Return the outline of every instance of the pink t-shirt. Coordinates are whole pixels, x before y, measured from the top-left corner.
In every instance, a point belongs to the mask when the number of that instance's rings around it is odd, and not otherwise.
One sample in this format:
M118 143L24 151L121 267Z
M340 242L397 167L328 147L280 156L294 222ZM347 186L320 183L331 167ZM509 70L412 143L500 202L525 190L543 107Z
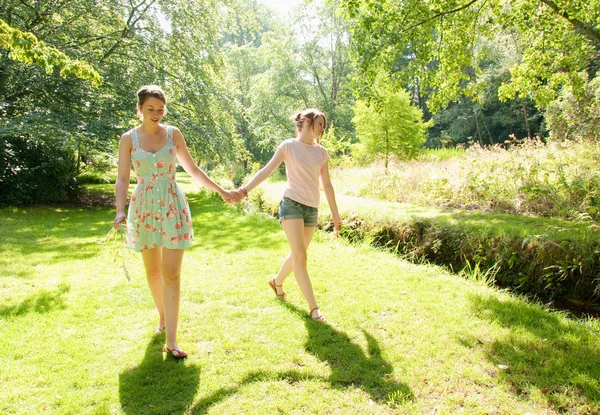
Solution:
M316 143L312 145L303 143L297 139L287 139L278 146L277 151L283 152L288 182L284 192L285 196L297 202L313 207L318 207L320 201L319 180L321 167L330 159L328 152L324 147Z

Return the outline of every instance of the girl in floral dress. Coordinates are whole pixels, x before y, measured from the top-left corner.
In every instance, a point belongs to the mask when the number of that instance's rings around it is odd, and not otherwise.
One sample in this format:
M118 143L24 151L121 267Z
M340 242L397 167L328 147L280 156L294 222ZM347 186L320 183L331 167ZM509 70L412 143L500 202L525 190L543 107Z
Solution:
M186 357L187 353L180 348L176 339L180 298L180 273L184 250L194 239L190 209L184 194L175 179L177 160L187 173L208 189L218 192L226 202L237 201L237 193L223 189L210 178L193 160L188 150L182 133L175 127L165 125L160 123L166 112L166 97L160 86L150 85L141 88L137 93L138 100L137 107L142 124L123 134L120 141L119 150L118 175L115 188L116 206L115 229L126 220L126 239L125 246L141 253L149 285L160 319L156 334L166 331L166 351L177 359ZM132 193L127 216L125 210L132 163L135 171L138 183Z

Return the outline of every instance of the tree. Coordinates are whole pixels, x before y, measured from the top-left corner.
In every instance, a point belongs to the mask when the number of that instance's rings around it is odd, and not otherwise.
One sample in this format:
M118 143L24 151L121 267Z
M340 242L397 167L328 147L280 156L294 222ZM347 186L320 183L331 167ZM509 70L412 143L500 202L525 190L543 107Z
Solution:
M387 169L390 156L395 155L401 158L411 157L426 140L426 131L431 123L424 123L422 111L411 103L410 95L404 90L396 90L394 86L386 76L382 74L376 80L374 87L374 98L369 102L358 100L355 106L355 115L353 119L359 140L364 146L367 152L374 156L383 155Z
M433 147L450 144L455 145L461 143L478 142L481 146L492 145L502 143L513 138L533 137L540 132L542 119L541 114L530 100L519 98L506 102L501 102L498 98L498 86L509 78L508 72L498 74L492 67L485 75L485 88L478 96L477 101L465 96L442 109L433 117L434 125L430 130L426 146Z
M561 89L567 87L580 91L587 73L592 78L598 68L600 55L600 0L566 0L562 1L540 0L511 0L503 1L469 0L458 1L436 0L427 1L415 0L398 1L342 0L342 6L351 22L353 41L359 70L363 77L359 92L366 97L371 93L370 85L381 67L390 71L395 62L409 49L412 53L410 63L395 75L404 83L418 82L429 97L429 105L434 113L464 93L472 95L476 93L479 72L470 75L469 68L479 71L489 51L481 39L493 40L503 37L512 39L516 58L510 69L511 79L501 87L499 93L502 98L530 97L540 109L547 107Z
M264 36L273 31L277 24L277 20L266 6L256 2L239 1L232 2L221 40L222 47L225 52L226 61L225 65L227 93L231 98L230 102L237 133L241 138L244 148L240 153L240 157L243 163L244 171L248 169L248 164L251 160L263 162L269 159L273 149L269 140L269 145L265 146L264 139L254 126L251 118L256 112L253 108L253 100L255 95L253 89L257 81L256 77L266 71L268 67L265 57L265 51L261 48Z
M306 76L311 80L315 105L326 113L330 124L335 125L338 133L342 136L354 137L351 108L355 101L351 88L350 77L355 70L350 56L349 45L349 30L348 23L343 17L339 4L340 0L329 0L317 7L298 7L295 17L297 32L301 39L300 56Z
M169 97L167 122L180 126L186 135L190 149L197 159L227 164L237 158L239 146L223 76L223 60L218 35L224 23L220 13L226 6L222 1L170 0L74 0L0 0L0 18L17 31L12 34L29 33L38 40L35 50L51 51L68 62L87 62L98 72L103 82L97 88L91 88L89 82L72 76L62 77L56 71L49 73L42 67L24 63L20 60L8 59L8 50L0 50L0 141L17 143L42 142L49 149L62 148L75 154L77 159L75 172L86 163L115 154L119 135L137 123L135 108L135 91L144 84L161 84ZM4 153L10 162L16 153L9 151Z
M168 122L178 124L185 130L191 149L200 158L215 159L217 153L222 161L234 158L237 151L230 113L226 108L229 100L224 92L221 74L223 63L217 35L223 22L220 16L222 2L200 2L193 0L170 1L144 0L108 0L100 3L95 0L59 1L3 0L0 17L17 29L28 33L74 60L82 60L95 67L104 81L101 87L92 89L85 83L71 77L64 79L34 67L3 59L0 63L0 135L16 130L42 140L58 140L82 152L113 152L115 143L121 133L135 123L135 92L141 85L154 83L162 85L170 98Z
M88 80L94 86L99 86L101 82L100 74L88 63L72 59L68 56L55 48L51 47L40 41L32 34L21 31L10 26L0 18L0 47L8 51L8 56L14 60L29 65L36 65L44 69L46 73L51 74L56 66L59 68L61 76L65 77L69 75L74 75L82 79Z

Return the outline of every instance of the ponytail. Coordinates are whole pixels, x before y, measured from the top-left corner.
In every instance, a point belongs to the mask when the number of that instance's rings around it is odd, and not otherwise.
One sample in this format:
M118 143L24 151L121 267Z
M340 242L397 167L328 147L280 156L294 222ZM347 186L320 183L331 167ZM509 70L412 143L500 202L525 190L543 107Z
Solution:
M309 120L309 125L312 126L314 122L314 120L320 116L323 117L324 123L323 127L326 128L327 120L325 114L321 111L317 109L313 108L309 108L295 114L291 119L295 124L297 129L302 126L305 119Z

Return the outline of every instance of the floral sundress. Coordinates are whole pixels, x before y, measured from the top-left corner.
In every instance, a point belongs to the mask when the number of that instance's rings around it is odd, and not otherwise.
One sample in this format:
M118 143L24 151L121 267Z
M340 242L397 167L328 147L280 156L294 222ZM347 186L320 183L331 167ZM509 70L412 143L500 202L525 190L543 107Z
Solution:
M158 247L165 247L169 249L186 249L194 238L192 226L192 219L188 203L183 192L176 181L176 147L173 142L173 126L167 126L167 132L166 145L155 153L145 151L140 147L138 134L135 128L130 131L132 139L132 161L138 182L131 195L128 212L127 221L125 246L139 252Z

